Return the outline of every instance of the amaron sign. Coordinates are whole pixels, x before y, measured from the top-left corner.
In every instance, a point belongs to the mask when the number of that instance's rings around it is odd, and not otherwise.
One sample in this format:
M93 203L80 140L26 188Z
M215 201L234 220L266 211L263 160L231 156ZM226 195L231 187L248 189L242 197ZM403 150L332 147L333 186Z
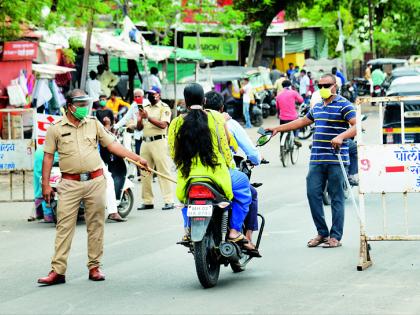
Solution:
M211 59L217 60L236 61L238 58L238 40L234 39L227 39L219 37L200 37L200 50L203 55ZM197 38L192 36L183 36L183 48L193 50L197 50Z

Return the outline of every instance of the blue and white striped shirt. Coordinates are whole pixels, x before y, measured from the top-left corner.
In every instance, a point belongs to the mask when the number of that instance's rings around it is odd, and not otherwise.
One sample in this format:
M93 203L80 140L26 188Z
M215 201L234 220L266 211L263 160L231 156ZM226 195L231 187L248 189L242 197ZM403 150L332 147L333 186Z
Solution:
M339 163L337 155L334 152L331 145L331 140L349 128L349 121L357 115L353 104L343 97L338 94L331 103L324 105L323 102L315 104L315 106L307 113L306 117L315 122L315 131L313 137L313 142L311 152L310 164L337 164ZM344 140L340 151L344 164L349 165L349 156L348 141Z

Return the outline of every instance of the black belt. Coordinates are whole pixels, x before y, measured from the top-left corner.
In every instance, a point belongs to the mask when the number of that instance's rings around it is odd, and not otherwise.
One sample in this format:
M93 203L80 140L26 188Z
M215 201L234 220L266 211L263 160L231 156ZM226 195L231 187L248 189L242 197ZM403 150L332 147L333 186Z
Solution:
M166 138L166 135L155 135L157 136L146 137L142 137L142 140L146 142L151 142L157 140L163 139Z

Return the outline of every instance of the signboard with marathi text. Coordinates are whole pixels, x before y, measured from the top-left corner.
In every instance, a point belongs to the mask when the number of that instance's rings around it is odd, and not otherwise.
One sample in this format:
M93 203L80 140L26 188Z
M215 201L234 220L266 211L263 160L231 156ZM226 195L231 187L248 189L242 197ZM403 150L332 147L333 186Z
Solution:
M234 39L227 39L220 37L200 37L200 50L202 54L208 58L215 60L219 60L234 61L238 60L238 40ZM183 48L193 50L197 50L197 37L189 36L183 36Z
M36 42L20 41L15 41L11 42L4 42L3 55L2 61L31 60L36 59L38 50L38 45Z
M61 116L52 115L44 114L37 114L37 120L36 118L37 123L36 134L36 141L37 145L43 145L45 141L46 133L48 127L53 123L57 121L63 117Z
M21 139L17 140L0 140L0 171L12 171L33 170L33 160L34 144L32 139Z
M359 167L359 175L360 181L359 188L361 193L393 193L420 192L420 144L416 143L410 144L397 144L371 145L367 146L363 145L358 145Z

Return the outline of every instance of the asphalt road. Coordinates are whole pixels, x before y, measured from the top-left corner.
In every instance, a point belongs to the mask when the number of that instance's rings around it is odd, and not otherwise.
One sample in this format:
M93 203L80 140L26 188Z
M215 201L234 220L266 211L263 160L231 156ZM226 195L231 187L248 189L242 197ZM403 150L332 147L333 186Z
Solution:
M105 233L105 254L103 260L103 269L107 276L106 281L97 283L88 280L85 224L78 225L69 260L66 284L49 287L39 287L36 282L37 278L46 275L50 269L49 262L53 252L54 228L47 224L25 222L32 204L2 204L0 214L0 314L413 314L420 313L420 253L417 242L380 242L372 244L373 267L362 272L356 271L359 252L359 227L357 217L348 200L343 245L338 249L306 248L306 242L316 234L307 204L305 182L309 156L308 141L304 142L297 166L282 168L278 156L278 139L273 139L261 152L272 163L254 169L253 180L265 183L260 189L260 212L264 214L267 222L261 246L263 258L251 261L244 273L235 274L228 268L222 268L218 285L211 289L203 289L197 280L193 258L184 247L175 244L183 234L180 210L160 211L161 202L156 203L157 209L146 211L133 210L126 223L107 223ZM389 230L399 234L403 231L402 196L388 197ZM373 233L380 232L382 225L380 199L376 196L368 199L368 227ZM420 234L419 196L409 196L411 232ZM374 125L375 115L370 115L368 128ZM326 213L330 219L330 210L327 206ZM255 137L256 128L249 132ZM276 123L272 118L267 125ZM153 188L159 192L157 182Z

